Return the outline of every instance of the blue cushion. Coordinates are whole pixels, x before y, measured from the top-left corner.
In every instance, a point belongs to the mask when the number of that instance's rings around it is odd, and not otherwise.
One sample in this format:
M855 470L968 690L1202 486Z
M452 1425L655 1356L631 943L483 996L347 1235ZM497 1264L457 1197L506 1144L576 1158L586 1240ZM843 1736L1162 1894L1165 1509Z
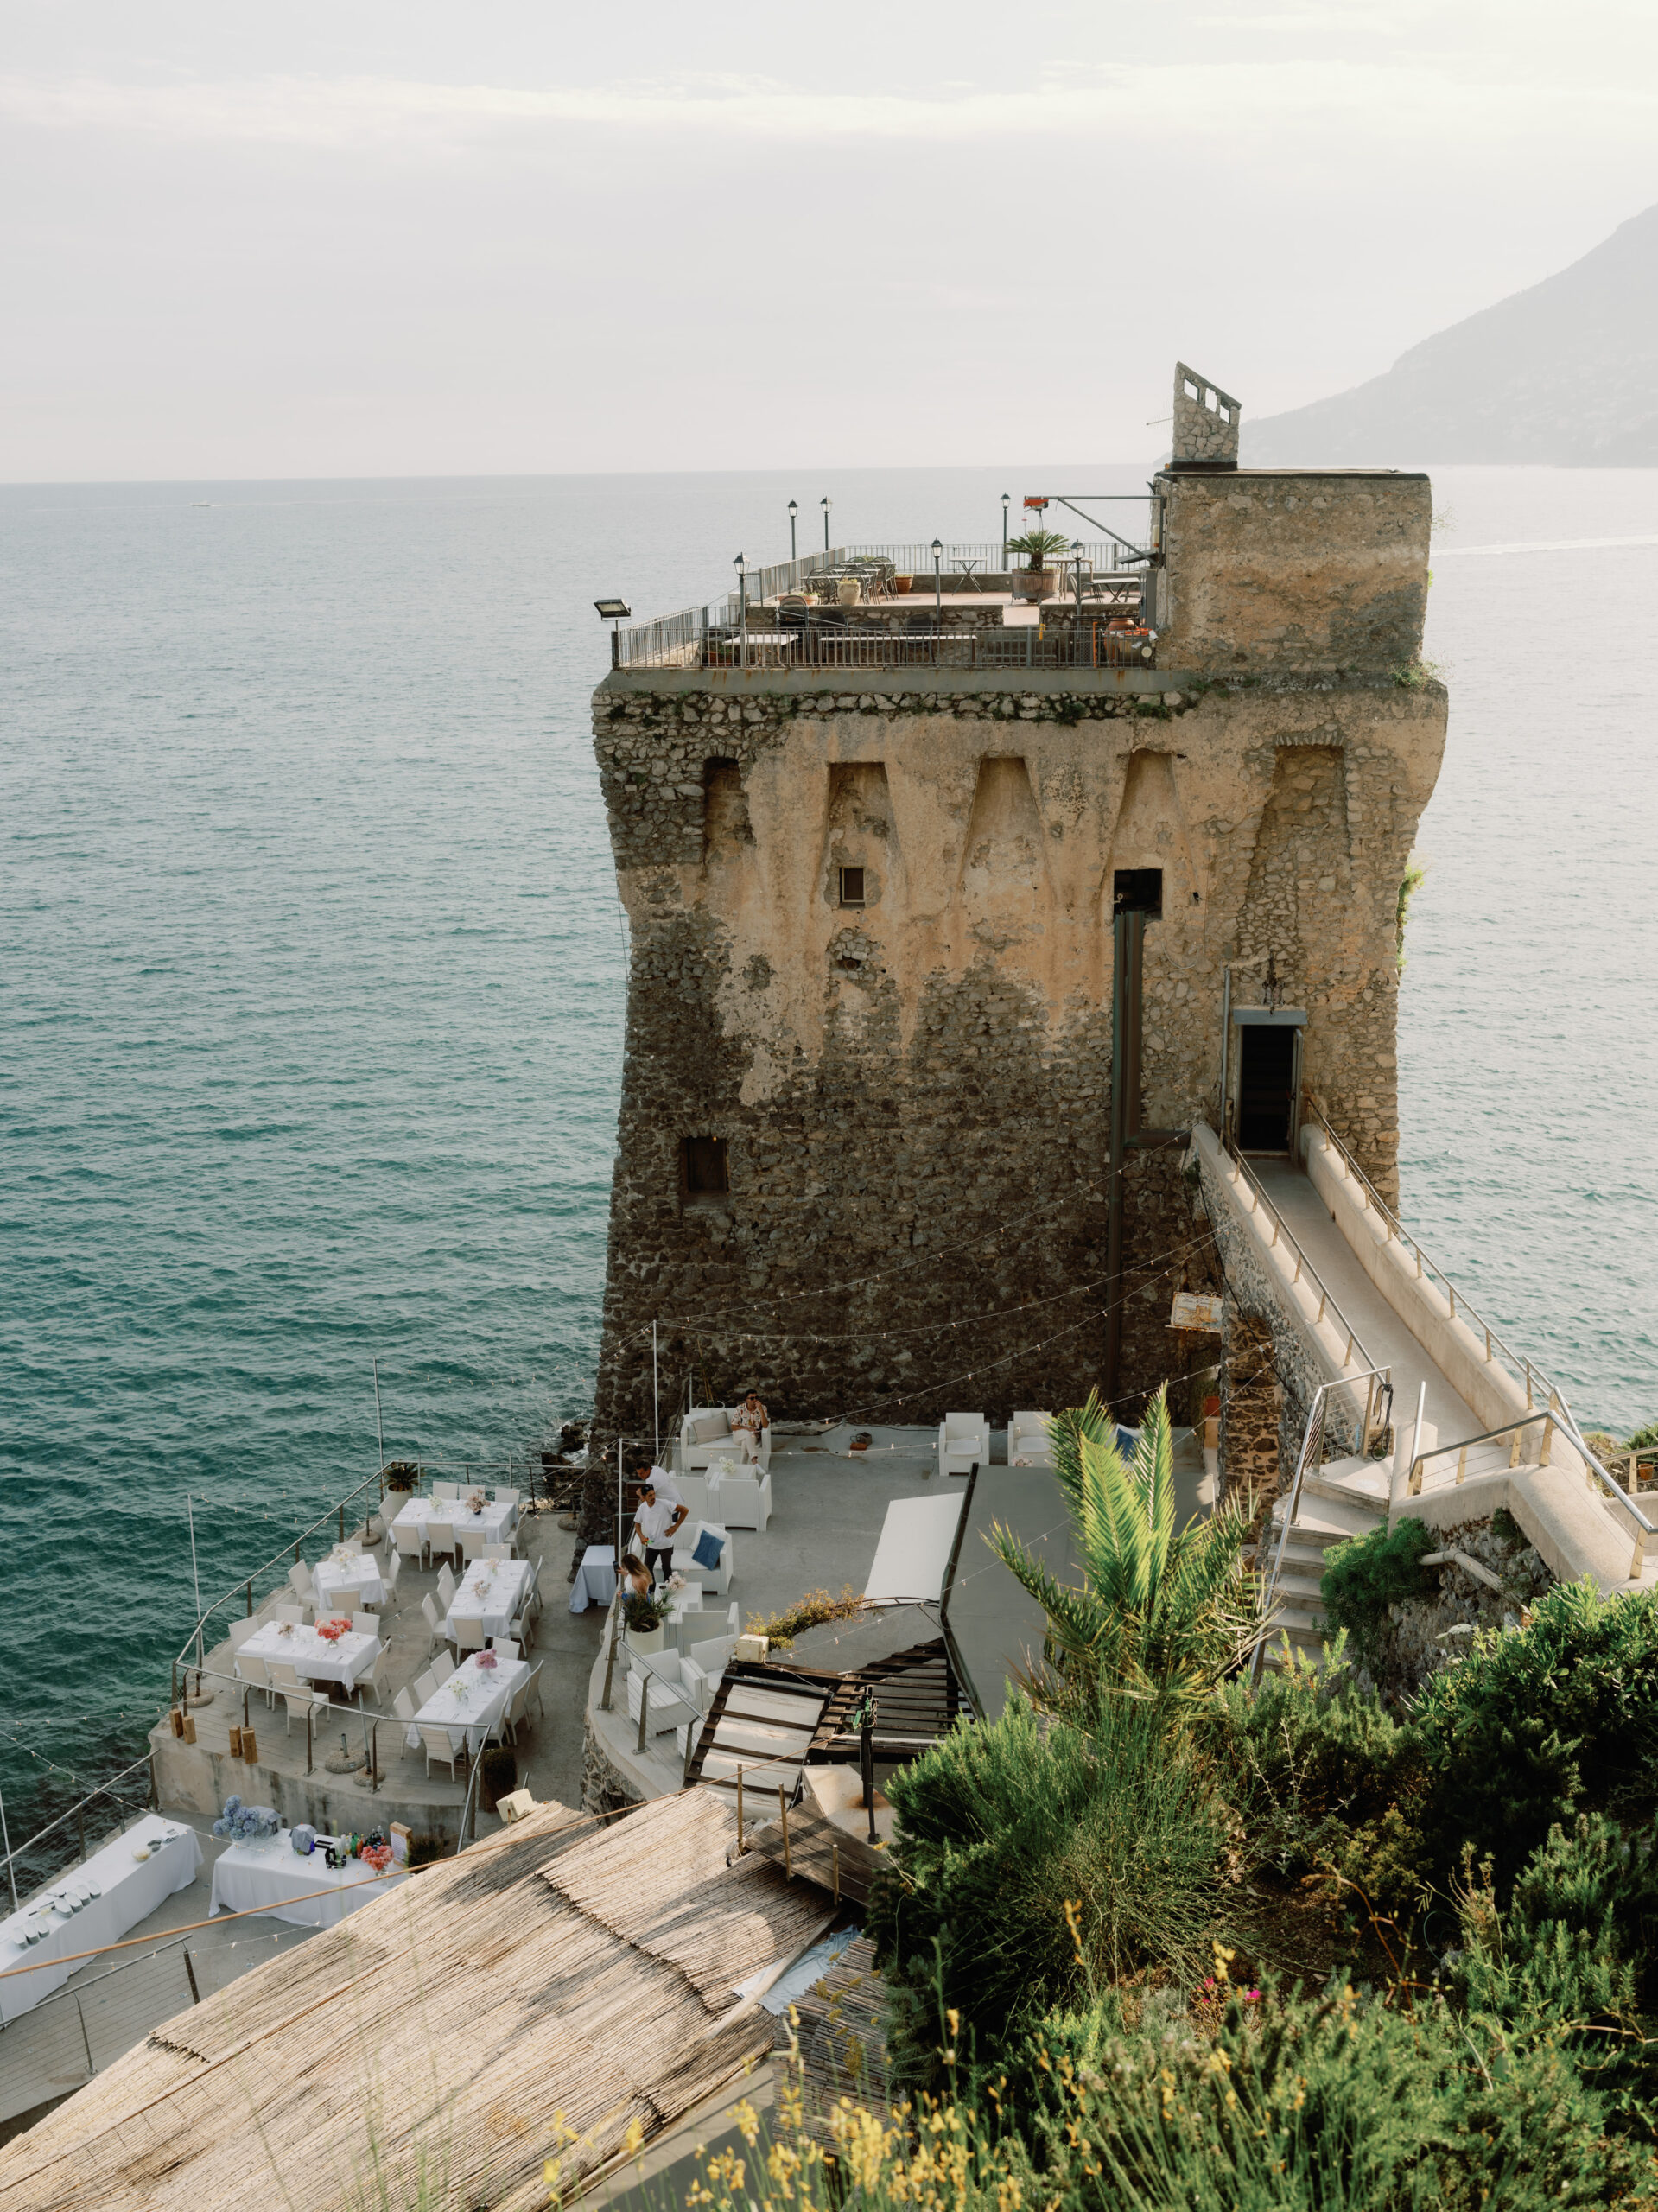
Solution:
M713 1570L718 1567L726 1541L705 1524L692 1554L694 1563L704 1570Z

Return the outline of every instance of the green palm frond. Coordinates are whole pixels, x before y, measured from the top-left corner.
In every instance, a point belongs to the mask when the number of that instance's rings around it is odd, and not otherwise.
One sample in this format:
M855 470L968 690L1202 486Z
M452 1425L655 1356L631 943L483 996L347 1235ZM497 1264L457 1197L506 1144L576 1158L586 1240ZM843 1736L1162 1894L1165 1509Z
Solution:
M988 1539L997 1555L1043 1609L1049 1624L1047 1670L1026 1684L1045 1703L1063 1703L1106 1688L1201 1700L1239 1663L1258 1631L1254 1579L1241 1565L1245 1522L1236 1509L1223 1508L1177 1530L1172 1441L1164 1390L1148 1406L1132 1462L1124 1459L1109 1414L1093 1393L1084 1406L1058 1415L1051 1427L1056 1478L1070 1513L1081 1584L1064 1583L1006 1529L997 1526Z

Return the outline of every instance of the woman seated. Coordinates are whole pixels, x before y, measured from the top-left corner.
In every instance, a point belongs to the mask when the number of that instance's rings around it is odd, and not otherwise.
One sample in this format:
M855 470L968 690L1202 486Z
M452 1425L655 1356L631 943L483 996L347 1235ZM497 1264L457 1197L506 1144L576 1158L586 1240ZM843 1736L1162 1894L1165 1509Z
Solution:
M645 1563L633 1553L625 1554L621 1564L623 1597L651 1598L653 1592L653 1580Z

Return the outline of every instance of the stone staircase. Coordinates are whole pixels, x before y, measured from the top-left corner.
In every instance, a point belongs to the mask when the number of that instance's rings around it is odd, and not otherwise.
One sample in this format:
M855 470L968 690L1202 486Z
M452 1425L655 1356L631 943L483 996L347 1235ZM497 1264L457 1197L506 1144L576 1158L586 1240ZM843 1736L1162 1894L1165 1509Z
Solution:
M1282 1666L1282 1638L1316 1661L1323 1656L1324 1623L1319 1588L1326 1552L1335 1545L1369 1532L1387 1518L1390 1463L1358 1455L1325 1462L1317 1471L1304 1478L1296 1514L1284 1546L1276 1588L1275 1616L1264 1656L1266 1666ZM1290 1500L1283 1497L1274 1503L1270 1531L1261 1561L1262 1573L1270 1573Z

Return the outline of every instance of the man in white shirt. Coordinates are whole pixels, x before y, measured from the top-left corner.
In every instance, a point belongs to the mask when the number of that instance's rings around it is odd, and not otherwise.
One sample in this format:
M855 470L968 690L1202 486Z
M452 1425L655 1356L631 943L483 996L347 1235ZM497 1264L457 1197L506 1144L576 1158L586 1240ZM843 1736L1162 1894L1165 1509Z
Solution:
M647 1567L657 1580L666 1580L672 1571L673 1537L687 1517L687 1507L677 1496L670 1501L656 1485L654 1469L644 1473L645 1487L633 1522L634 1537L643 1548Z

